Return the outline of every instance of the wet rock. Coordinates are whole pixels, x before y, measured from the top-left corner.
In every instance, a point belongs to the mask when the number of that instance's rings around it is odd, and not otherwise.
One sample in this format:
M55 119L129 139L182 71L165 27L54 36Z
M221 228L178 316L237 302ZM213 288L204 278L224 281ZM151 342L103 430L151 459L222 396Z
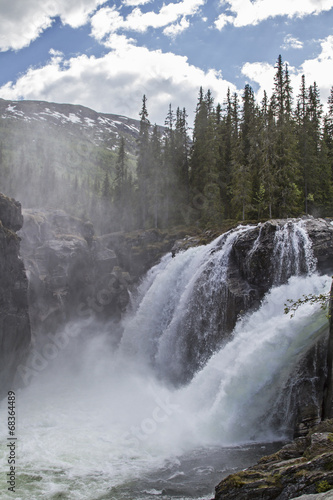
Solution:
M0 193L0 220L3 226L8 229L14 231L18 231L22 227L23 223L23 217L21 211L21 204L15 200L7 197Z
M306 437L297 439L284 447L275 454L262 458L256 465L238 473L227 476L216 488L215 500L246 500L250 499L277 500L290 500L296 498L304 498L300 495L314 495L317 499L317 494L325 492L333 488L333 421L329 420L319 424ZM332 492L321 498L332 498Z
M140 230L128 233L120 232L103 235L98 239L108 248L114 250L117 256L119 264L123 269L130 273L134 280L137 280L154 265L158 262L161 257L167 253L172 251L176 240L183 238L186 234L184 230L177 230L169 232L156 229ZM199 244L196 241L196 246Z
M8 391L13 389L12 385L17 367L24 358L30 343L31 336L28 309L28 282L23 263L20 257L20 240L15 231L21 227L22 222L21 207L19 203L0 194L0 319L0 397L4 396Z
M130 279L121 279L121 273L115 273L114 269L119 268L117 256L111 248L106 247L101 238L96 238L91 223L69 215L61 210L29 209L24 211L24 225L20 233L22 240L22 253L29 277L29 295L30 313L33 330L36 334L56 330L68 320L93 316L100 320L119 319L129 300L128 290Z

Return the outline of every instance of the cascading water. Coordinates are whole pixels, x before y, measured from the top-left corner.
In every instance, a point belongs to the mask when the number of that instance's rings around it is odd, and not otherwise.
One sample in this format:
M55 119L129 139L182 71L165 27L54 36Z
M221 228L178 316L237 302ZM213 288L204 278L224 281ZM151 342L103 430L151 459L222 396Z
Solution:
M121 349L130 349L145 362L154 365L163 380L171 380L175 383L188 381L196 370L205 363L212 353L219 337L227 322L228 311L224 306L227 300L226 276L228 268L230 254L234 242L239 236L247 231L250 226L245 226L220 237L209 245L190 249L173 259L169 256L165 256L158 268L157 278L143 286L143 293L134 314L125 321L124 332Z
M311 248L312 244L303 226L303 221L294 222L290 220L276 231L274 245L274 284L277 285L287 281L293 275L298 275L302 273L312 274L316 268L316 263Z
M221 343L222 347L213 353L217 337L228 324L223 306L230 298L226 282L234 244L251 229L243 226L220 237L209 245L190 249L173 257L167 255L147 275L133 301L133 307L123 324L124 332L120 346L116 351L109 337L108 324L103 330L90 320L68 325L62 335L69 340L55 358L40 369L29 385L17 391L17 485L15 498L27 499L147 500L163 494L165 499L211 498L214 485L234 468L244 467L272 449L269 443L290 435L292 403L292 373L304 355L325 333L327 320L324 312L309 304L302 307L292 320L283 312L286 299L296 299L306 293L320 293L329 290L330 278L315 274L310 242L301 224L293 223L292 227L283 227L276 232L273 268L276 286L267 294L256 311L241 316L232 333ZM6 475L1 474L0 487L5 499L13 499L13 493L7 492ZM1 448L0 463L6 472L8 452L5 444ZM7 423L7 404L3 400L0 413L1 422ZM250 257L254 257L260 242L255 237ZM7 442L7 429L1 425L2 444ZM296 261L289 267L289 259Z

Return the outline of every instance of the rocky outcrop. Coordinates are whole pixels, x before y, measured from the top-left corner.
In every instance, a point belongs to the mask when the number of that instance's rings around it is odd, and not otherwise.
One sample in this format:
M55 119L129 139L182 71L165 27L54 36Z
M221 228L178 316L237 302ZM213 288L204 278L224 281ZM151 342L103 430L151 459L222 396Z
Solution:
M304 498L300 495L309 494L319 494L333 489L333 420L326 420L313 428L306 437L301 437L286 445L277 453L263 458L254 466L240 472L233 474L222 480L216 488L215 500L290 500L296 498Z
M162 231L158 229L152 229L148 230L139 230L127 233L121 232L106 234L99 238L100 242L109 249L115 250L120 266L130 273L134 280L138 280L146 272L166 253L172 251L176 241L180 241L179 238L184 238L186 234L186 230ZM195 245L202 243L202 239L195 238Z
M184 313L184 319L180 325L183 352L181 374L177 373L176 379L187 383L213 353L230 339L237 319L246 312L258 308L264 296L273 286L284 283L294 274L301 275L317 270L324 273L333 271L333 226L329 221L308 217L303 219L273 220L254 226L250 226L244 231L235 229L223 236L211 251L212 262L208 263L197 280L192 295L192 299ZM304 435L311 426L319 422L322 417L322 407L326 392L327 372L326 354L327 350L328 332L325 328L320 333L319 338L299 360L296 368L297 374L283 390L283 396L280 403L282 409L287 398L290 405L290 420L282 423L296 436ZM219 250L227 247L233 239L230 253L224 252L223 261L227 267L225 275L220 273L222 258L213 259L214 254L219 255ZM172 247L176 251L197 244L197 238L186 238ZM281 428L282 422L276 421L276 426Z
M101 238L95 238L92 224L78 218L70 216L61 210L38 210L30 209L24 211L24 225L20 233L22 240L22 253L29 280L29 301L32 326L34 333L52 331L58 328L68 320L93 316L101 320L113 319L118 320L125 309L129 299L128 289L131 281L130 276L119 267L116 253L104 244Z
M266 292L272 285L287 281L289 277L297 271L299 275L308 271L305 260L304 250L301 249L300 261L296 270L297 263L292 264L289 252L297 250L293 248L295 235L293 222L298 222L300 231L305 230L311 241L311 247L316 264L316 269L322 273L333 272L333 226L330 222L323 219L315 219L311 217L304 217L303 219L277 220L268 221L254 227L239 237L233 247L230 272L238 272L240 279L246 281L251 287L258 289L259 295ZM284 248L286 254L282 255L283 247L279 256L278 239L283 230L287 232L289 228L290 248ZM290 260L278 276L279 265L278 260L284 258Z
M28 299L27 295L28 283L23 263L19 256L20 246L20 240L16 233L21 226L23 221L21 211L21 204L0 194L0 311L0 397L4 396L12 387L13 381L17 367L25 355L30 343L30 324L28 310Z
M313 268L322 273L333 273L333 226L330 221L311 217L305 217L301 219L290 219L272 220L256 225L239 235L233 244L229 259L226 283L227 283L227 299L228 305L224 314L226 318L224 333L231 332L239 315L246 311L259 305L264 295L269 291L273 284L281 284L285 282L294 274L306 274L309 270L305 253L309 248L299 248L299 242L302 237L302 231L306 232L310 239L311 250L314 258ZM209 241L214 235L206 233L200 236L188 237L175 243L172 249L174 253L185 250L190 247L202 244L204 240ZM284 232L286 246L279 246L279 239ZM295 233L295 221L298 225L299 235ZM298 251L300 255L297 262L296 255Z

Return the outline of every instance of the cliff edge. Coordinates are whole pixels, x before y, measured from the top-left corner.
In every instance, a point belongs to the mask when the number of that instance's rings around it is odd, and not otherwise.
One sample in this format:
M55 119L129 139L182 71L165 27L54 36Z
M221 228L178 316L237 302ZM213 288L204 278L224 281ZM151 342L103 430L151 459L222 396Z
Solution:
M4 396L8 391L13 389L12 386L16 370L28 348L31 336L28 309L28 283L23 262L20 257L20 239L16 233L22 226L23 222L20 203L1 194L0 195L0 378L1 382L0 397Z

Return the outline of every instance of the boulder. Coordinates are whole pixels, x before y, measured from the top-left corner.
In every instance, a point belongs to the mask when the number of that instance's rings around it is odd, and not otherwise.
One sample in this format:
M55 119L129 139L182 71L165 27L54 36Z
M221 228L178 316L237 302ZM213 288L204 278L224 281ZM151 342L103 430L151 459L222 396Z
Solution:
M303 498L302 495L313 495L316 499L318 494L331 490L330 494L323 495L323 498L332 498L333 486L333 420L328 420L319 424L310 431L306 437L299 438L288 444L279 451L272 455L264 457L254 466L223 479L216 488L215 500L247 500L251 499L272 500L290 500L296 498Z

